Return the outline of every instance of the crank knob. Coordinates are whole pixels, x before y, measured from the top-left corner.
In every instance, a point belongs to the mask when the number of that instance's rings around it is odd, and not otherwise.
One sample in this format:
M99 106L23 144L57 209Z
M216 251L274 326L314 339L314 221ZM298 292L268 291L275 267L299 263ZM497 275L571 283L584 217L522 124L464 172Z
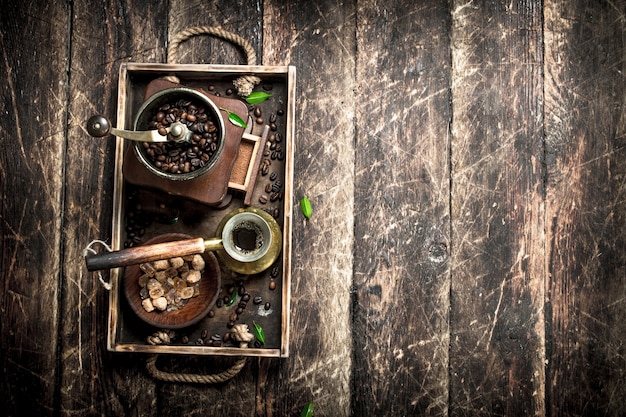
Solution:
M101 115L93 115L87 122L87 131L91 136L96 137L103 137L107 135L111 132L111 126L109 120L105 117Z

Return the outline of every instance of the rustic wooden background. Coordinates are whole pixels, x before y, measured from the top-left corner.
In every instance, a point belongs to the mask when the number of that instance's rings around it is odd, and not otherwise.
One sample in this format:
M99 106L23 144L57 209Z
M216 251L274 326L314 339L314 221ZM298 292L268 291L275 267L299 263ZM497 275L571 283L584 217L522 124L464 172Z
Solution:
M504 416L623 416L626 402L626 67L626 2L622 0L419 1L333 0L8 1L0 0L0 140L1 313L0 328L0 414L51 416L297 416L308 401L315 403L315 416ZM143 356L105 351L107 293L83 265L82 250L92 238L110 239L114 141L89 139L83 122L93 113L115 114L120 62L166 62L168 40L182 29L198 25L219 25L250 40L262 65L295 65L298 69L295 198L308 195L315 211L309 222L295 211L290 358L252 361L232 381L214 386L162 383L147 375ZM181 63L245 64L241 50L217 39L203 38L181 44ZM228 358L164 362L163 367L211 372L229 365Z

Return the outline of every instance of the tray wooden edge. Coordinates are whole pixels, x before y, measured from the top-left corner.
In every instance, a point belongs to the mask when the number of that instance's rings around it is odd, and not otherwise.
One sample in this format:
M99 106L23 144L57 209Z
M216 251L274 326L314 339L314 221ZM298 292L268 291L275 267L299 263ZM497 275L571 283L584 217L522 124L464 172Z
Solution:
M244 349L224 347L220 348L189 346L157 346L122 343L117 342L118 309L111 306L120 306L119 285L121 277L121 268L111 269L109 275L110 289L109 296L107 350L113 352L161 353L199 355L271 357L285 358L289 356L291 281L293 188L295 141L295 96L296 70L295 66L243 66L200 64L160 64L127 62L120 65L118 87L117 129L126 129L125 122L128 94L129 72L143 72L206 73L277 74L286 75L288 104L286 124L286 140L288 145L285 160L285 196L289 196L284 201L282 263L282 311L287 313L281 315L281 341L279 349L255 348ZM120 250L124 231L121 219L123 207L123 181L122 164L124 153L123 139L116 137L114 179L112 232L112 250Z

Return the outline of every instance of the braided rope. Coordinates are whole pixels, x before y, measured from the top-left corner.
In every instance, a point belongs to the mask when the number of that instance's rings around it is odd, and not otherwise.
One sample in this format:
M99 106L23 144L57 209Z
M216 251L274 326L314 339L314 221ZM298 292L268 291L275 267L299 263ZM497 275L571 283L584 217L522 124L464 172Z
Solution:
M210 35L219 37L239 46L244 50L247 61L247 65L251 66L256 65L256 52L250 43L242 37L236 34L223 29L219 27L205 26L193 27L184 30L175 35L168 46L167 53L167 62L176 62L178 59L178 49L180 44L194 36L203 35ZM233 84L236 88L240 96L247 97L252 91L255 85L261 82L261 78L251 75L243 75L234 81Z
M216 374L206 375L182 373L171 373L159 370L156 365L158 355L151 355L146 362L146 367L151 376L156 379L167 382L189 383L208 384L212 384L224 382L234 377L239 373L246 363L247 358L245 357L240 358L232 367L222 372Z

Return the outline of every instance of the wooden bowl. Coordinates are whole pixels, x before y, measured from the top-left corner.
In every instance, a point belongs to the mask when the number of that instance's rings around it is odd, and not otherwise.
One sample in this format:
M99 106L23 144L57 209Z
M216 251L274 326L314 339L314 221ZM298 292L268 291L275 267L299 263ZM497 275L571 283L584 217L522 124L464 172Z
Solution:
M218 260L212 252L206 252L201 255L205 261L205 267L199 286L199 295L189 299L187 303L178 310L170 311L156 311L149 312L144 309L140 294L141 288L138 281L143 272L137 264L125 268L123 286L126 298L130 306L140 319L152 326L165 329L178 329L187 327L195 324L206 316L217 300L221 285L221 275ZM145 245L193 238L184 234L170 233L157 236L145 242Z

